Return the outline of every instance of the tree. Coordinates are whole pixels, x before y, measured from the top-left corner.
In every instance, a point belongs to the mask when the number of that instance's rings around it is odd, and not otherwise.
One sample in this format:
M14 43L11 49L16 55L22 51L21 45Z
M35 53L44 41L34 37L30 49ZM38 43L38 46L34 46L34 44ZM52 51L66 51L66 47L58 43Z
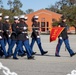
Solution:
M59 22L57 21L55 21L52 23L53 27L60 25L59 24Z
M57 12L58 8L57 10L56 8L53 4L50 8L46 8L44 9L50 10L54 12Z
M59 1L54 4L56 5L54 5L49 8L46 9L49 9L55 12L60 13L65 16L66 16L67 20L67 24L70 26L74 26L75 30L75 34L76 32L76 0L59 0ZM53 24L56 25L56 22Z
M68 0L69 5L72 6L76 6L76 0Z
M35 11L32 9L28 9L27 11L26 9L26 14L29 14Z
M2 0L0 0L0 8L3 8L3 4Z
M10 17L10 21L12 24L13 20L14 19L12 19L14 15L17 15L18 16L22 14L26 14L20 9L22 6L22 2L21 4L20 0L8 0L7 5L11 6L10 7L10 10L6 9L3 9L3 13L2 11L3 15L4 18L5 15L9 15Z
M8 0L7 5L9 5L10 9L11 12L13 4L12 0Z
M20 0L14 0L13 3L13 11L12 12L17 14L15 15L19 15L23 13L20 8L22 7L22 2L21 4Z
M13 3L13 8L16 9L20 9L22 6L22 2L21 4L20 0L14 0Z

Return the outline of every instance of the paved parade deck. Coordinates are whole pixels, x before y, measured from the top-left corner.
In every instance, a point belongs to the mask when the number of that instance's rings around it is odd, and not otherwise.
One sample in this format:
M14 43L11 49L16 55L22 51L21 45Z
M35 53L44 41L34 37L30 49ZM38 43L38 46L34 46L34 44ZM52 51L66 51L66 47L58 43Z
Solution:
M34 47L34 51L38 52L37 53L35 56L35 60L28 60L26 56L22 57L17 57L20 59L18 60L13 60L12 57L9 59L1 59L0 57L0 62L5 66L9 68L11 72L15 72L19 75L68 75L66 74L71 73L71 71L76 69L76 55L72 57L70 57L68 52L64 50L66 49L65 48L64 44L62 45L60 53L61 57L57 57L53 56L55 55L55 49L57 44L57 40L53 42L50 43L49 40L49 35L41 35L41 39L43 48L45 51L49 51L48 52L46 55L42 56L41 56L36 43L35 43ZM76 35L69 35L69 40L71 47L74 51L75 53L76 51ZM2 72L2 70L0 70L0 75L4 75Z

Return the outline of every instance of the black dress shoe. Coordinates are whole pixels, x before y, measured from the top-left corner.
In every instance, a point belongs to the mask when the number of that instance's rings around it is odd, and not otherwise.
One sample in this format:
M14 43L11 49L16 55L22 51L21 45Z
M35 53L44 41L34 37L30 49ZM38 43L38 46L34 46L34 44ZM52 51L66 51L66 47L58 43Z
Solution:
M12 55L9 55L10 58Z
M28 53L25 51L24 49L24 53Z
M30 57L27 58L29 59L34 59L34 56L30 56Z
M1 58L4 54L2 50L0 48L0 56Z
M3 57L3 55L0 55L0 57Z
M44 51L41 55L43 55L47 53L48 53L48 51Z
M9 57L9 55L5 56L5 59L8 59Z
M33 52L32 55L35 55L36 53L37 52Z
M13 56L13 54L9 54L9 57Z
M75 55L76 55L76 53L74 53L70 55L71 57Z
M17 57L13 57L13 59L18 60L18 58Z
M10 55L13 56L13 53Z
M56 57L62 57L59 55L55 54Z
M26 55L26 54L25 53L20 56L22 57Z

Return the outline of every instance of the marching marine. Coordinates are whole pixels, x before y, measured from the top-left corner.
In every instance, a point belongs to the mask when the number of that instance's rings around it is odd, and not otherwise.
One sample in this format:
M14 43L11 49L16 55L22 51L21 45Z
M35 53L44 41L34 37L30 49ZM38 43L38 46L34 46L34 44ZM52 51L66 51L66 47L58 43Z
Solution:
M48 51L44 51L41 45L40 33L38 32L40 32L39 29L40 28L38 22L38 17L40 16L34 16L32 19L33 24L32 25L32 32L31 37L32 37L31 46L30 44L32 50L35 42L35 40L37 44L41 53L41 55L43 55L47 53L48 53Z
M56 57L60 57L60 55L59 54L62 43L64 42L65 46L69 53L71 57L75 55L76 53L74 53L70 46L68 37L67 30L66 17L64 16L62 16L61 19L62 20L60 24L59 22L59 27L64 27L64 29L61 33L58 39L58 43L56 47L55 57L56 55Z
M19 20L18 16L14 16L13 19L14 17L14 22L11 27L12 27L12 31L11 38L11 44L9 46L8 53L10 57L13 53L12 49L13 49L14 46L17 42L17 38L16 27L19 22L18 20Z
M17 56L18 51L21 49L22 45L23 44L26 50L27 54L27 59L34 59L34 55L33 57L31 51L30 53L31 49L29 43L29 39L28 41L29 38L27 32L27 24L25 22L25 15L21 15L20 18L20 22L18 23L16 29L17 27L17 38L18 42L16 48L14 52L13 59L18 59Z
M8 42L8 47L10 45L11 41L11 32L12 32L11 28L11 24L9 22L9 16L5 16L4 18L5 22L3 23L4 33L4 38L5 46Z
M8 55L5 48L4 38L3 34L4 32L3 27L3 23L1 22L2 20L2 13L0 13L0 42L2 50L5 56L5 58L8 58ZM3 56L3 55L2 54L2 56Z

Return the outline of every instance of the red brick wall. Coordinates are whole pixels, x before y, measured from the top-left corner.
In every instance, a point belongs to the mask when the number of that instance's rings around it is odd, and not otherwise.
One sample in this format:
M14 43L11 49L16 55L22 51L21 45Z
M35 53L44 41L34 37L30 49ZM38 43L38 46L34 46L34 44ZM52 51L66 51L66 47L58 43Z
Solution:
M42 19L44 18L46 23L47 21L49 25L49 30L52 26L52 19L54 19L59 20L61 16L61 14L57 14L57 13L46 10L42 9L40 10L39 10L30 14L25 15L28 17L27 23L30 31L31 31L31 27L32 23L31 20L34 15L38 15L39 17L39 19L40 25L41 23L43 20Z

